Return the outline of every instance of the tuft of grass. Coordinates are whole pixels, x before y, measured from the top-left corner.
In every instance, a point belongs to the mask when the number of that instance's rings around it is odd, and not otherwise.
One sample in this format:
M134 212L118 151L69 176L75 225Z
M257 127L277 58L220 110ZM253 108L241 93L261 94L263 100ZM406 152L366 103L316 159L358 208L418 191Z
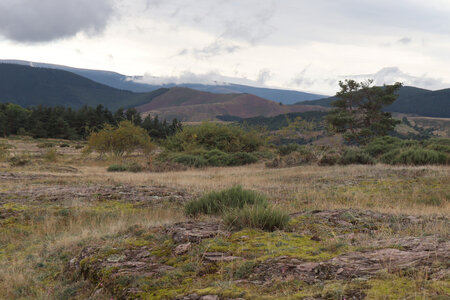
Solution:
M258 205L261 207L266 207L268 202L266 196L257 192L249 190L245 190L240 186L234 186L234 187L217 192L213 191L196 200L191 201L185 205L185 213L189 216L195 216L199 214L216 215L222 214L227 210L235 208L242 208L246 205Z
M235 229L240 230L246 228L251 228L260 229L266 231L270 231L281 230L287 227L290 219L288 215L280 210L273 207L258 205L254 205L250 206L246 206L242 209L233 209L226 212L224 216L224 220L225 224Z
M56 150L57 149L50 148L52 149L48 149L43 155L44 160L48 162L56 162L58 158L58 154Z
M123 165L119 164L112 164L114 165L110 165L107 169L108 172L125 172L127 171L127 167Z

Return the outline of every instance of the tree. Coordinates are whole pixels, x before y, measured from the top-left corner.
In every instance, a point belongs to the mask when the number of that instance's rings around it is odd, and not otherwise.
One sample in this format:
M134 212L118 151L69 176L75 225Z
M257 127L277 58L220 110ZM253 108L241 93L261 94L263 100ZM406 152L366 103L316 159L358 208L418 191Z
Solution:
M391 114L383 111L383 107L390 105L399 97L394 93L403 85L400 83L395 83L394 85L372 86L373 80L369 80L359 83L353 80L345 80L344 82L340 81L339 85L341 89L336 95L338 99L331 104L334 108L327 116L327 120L335 132L344 133L344 138L349 142L363 144L378 136L386 135L389 131L393 130L400 121L393 119Z
M89 153L96 150L101 155L109 153L119 157L133 152L137 150L142 150L145 154L149 154L153 150L154 146L151 142L150 138L145 129L135 126L131 121L121 121L117 127L107 124L105 126L101 131L92 133L88 140L88 145L84 153Z

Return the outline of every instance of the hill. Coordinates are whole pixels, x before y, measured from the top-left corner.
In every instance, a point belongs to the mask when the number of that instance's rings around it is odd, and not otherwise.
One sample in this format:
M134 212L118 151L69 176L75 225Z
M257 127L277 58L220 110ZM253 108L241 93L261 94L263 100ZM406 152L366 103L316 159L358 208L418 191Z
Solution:
M398 93L399 95L398 99L390 106L386 107L386 111L417 115L431 117L450 118L450 89L434 91L406 86L400 89ZM335 97L326 98L312 101L299 102L299 104L326 106L330 106L330 103L336 99Z
M150 101L155 97L167 91L167 89L159 89L149 93L134 93L129 91L116 89L93 81L70 72L61 70L33 67L21 65L0 63L0 102L10 102L18 104L24 107L40 105L51 106L64 106L76 108L82 107L83 105L94 106L101 104L111 109L116 109L120 107L130 107L139 105Z
M176 87L159 96L154 98L151 102L137 107L137 110L145 114L158 115L163 118L170 119L176 118L182 121L193 121L216 120L218 116L232 116L242 118L247 118L261 116L274 116L294 112L302 112L316 110L326 110L322 107L299 105L284 105L249 94L216 94L179 87Z
M95 70L76 68L66 66L17 60L0 60L0 63L4 63L15 64L45 68L55 69L68 71L105 85L118 89L127 90L134 92L150 92L162 88L170 88L178 86L185 87L196 90L219 94L242 93L249 93L266 99L285 104L293 104L300 101L320 99L326 96L290 90L261 88L243 85L222 83L212 84L194 84L196 83L154 85L137 82L137 77L132 77L114 72L99 70Z

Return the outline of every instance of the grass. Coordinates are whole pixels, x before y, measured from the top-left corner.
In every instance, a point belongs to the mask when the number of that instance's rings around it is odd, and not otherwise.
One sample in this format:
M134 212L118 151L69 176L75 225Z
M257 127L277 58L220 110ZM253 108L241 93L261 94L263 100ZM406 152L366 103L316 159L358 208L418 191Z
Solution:
M262 194L251 190L245 190L240 186L235 186L228 189L217 192L213 191L201 197L186 204L185 209L185 213L189 216L195 216L200 214L213 215L218 215L223 214L226 210L236 208L242 208L246 205L258 205L262 207L266 207L268 202L266 197Z
M224 220L225 224L235 229L254 228L269 231L281 230L285 229L288 225L290 219L288 215L280 210L272 207L267 207L259 205L255 205L251 206L246 206L241 209L234 209L226 212L224 216Z
M198 271L198 262L205 251L223 252L250 259L219 266L217 273L204 275L198 282L185 280L183 286L194 286L205 293L217 290L245 292L258 298L262 293L285 299L298 293L299 297L338 297L353 284L336 281L320 285L304 286L297 282L286 280L278 285L259 287L243 284L237 286L231 281L251 275L259 260L284 255L308 261L322 261L353 250L350 240L341 240L335 228L317 224L313 220L292 218L286 228L286 214L304 210L349 208L389 213L395 216L405 214L431 218L428 223L405 226L399 222L386 225L373 234L360 233L352 239L364 246L377 239L433 235L448 238L449 228L439 221L439 217L450 215L450 188L449 166L400 166L378 164L374 165L322 166L308 165L286 169L266 169L263 164L235 167L218 167L175 172L116 173L107 171L108 166L124 161L100 160L95 156L81 157L79 143L64 140L71 147L58 148L58 161L50 163L43 158L38 144L49 143L60 144L64 141L45 140L36 141L18 138L14 139L0 139L0 144L8 144L12 156L29 160L25 165L14 165L8 160L0 161L0 256L0 299L28 299L89 298L96 287L87 281L72 282L67 276L66 266L85 246L95 246L104 249L115 249L124 243L131 247L140 247L146 243L139 232L147 233L150 226L175 223L185 220L182 204L168 203L147 205L154 196L146 195L141 202L132 203L128 192L147 186L170 188L185 192L193 197L193 214L206 213L219 214L226 207L243 207L224 213L225 222L236 229L254 227L258 229L244 229L226 237L211 238L196 247L204 249L197 260L189 256L167 257L167 262L184 270L184 276L190 280ZM445 287L432 283L412 286L408 277L396 273L395 277L375 278L367 282L366 293L374 298L383 297L385 289L391 291L394 297L414 294L422 297L429 290L445 293ZM129 191L122 193L96 194L95 189L86 196L82 195L87 187L99 188L129 186ZM70 198L53 197L51 191L66 188L79 188L81 195ZM309 236L293 232L296 228L319 233L323 241L311 240ZM144 166L147 159L134 153L128 160ZM175 271L160 279L172 278L163 284L179 284ZM37 195L43 190L47 192L34 199L23 192ZM62 172L69 167L77 169L76 173ZM248 204L261 202L263 206L248 206ZM283 229L268 233L262 230ZM16 177L7 177L12 172Z

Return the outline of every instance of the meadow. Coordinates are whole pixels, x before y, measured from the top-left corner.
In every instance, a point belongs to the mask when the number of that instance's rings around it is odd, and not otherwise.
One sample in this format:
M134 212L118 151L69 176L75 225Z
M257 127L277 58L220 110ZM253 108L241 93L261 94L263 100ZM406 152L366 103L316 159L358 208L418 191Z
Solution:
M149 159L136 153L125 158L100 158L95 154L82 154L84 142L61 140L12 137L0 141L8 153L0 157L0 299L271 299L446 299L450 293L449 260L450 167L446 165L424 166L389 165L384 164L323 166L308 164L286 168L268 168L264 161L245 166L190 168L185 170L154 172L147 170ZM185 204L210 192L238 186L264 194L271 206L289 215L289 224L287 228L270 232L255 228L235 229L225 226L220 216L203 215L192 218L183 213ZM107 172L108 166L130 162L143 166L139 172Z

